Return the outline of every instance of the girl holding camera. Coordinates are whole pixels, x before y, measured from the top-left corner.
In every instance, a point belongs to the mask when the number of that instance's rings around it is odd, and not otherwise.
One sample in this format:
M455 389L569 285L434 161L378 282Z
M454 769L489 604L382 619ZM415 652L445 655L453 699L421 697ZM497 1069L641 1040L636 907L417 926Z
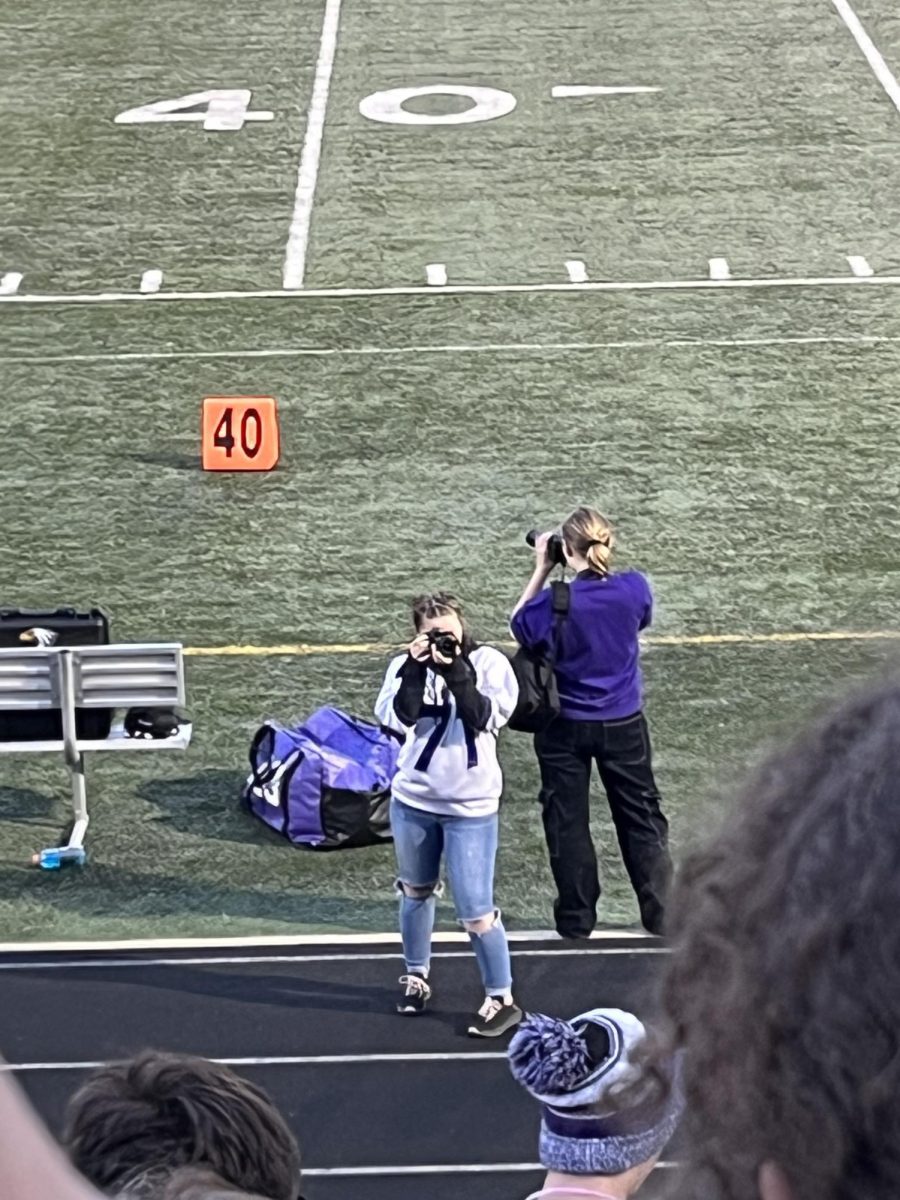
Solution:
M651 623L652 596L648 580L639 571L610 572L615 535L607 519L590 507L580 507L564 522L557 534L541 534L535 541L536 568L514 610L510 628L519 644L548 656L556 645L554 668L560 703L560 715L534 737L542 784L540 799L550 863L558 894L554 909L557 930L563 937L588 938L593 930L600 893L596 853L591 838L589 796L592 760L596 762L606 792L625 866L637 896L643 926L651 933L661 934L671 870L667 841L668 826L653 775L649 734L643 713L638 634ZM559 557L576 573L569 589L569 612L554 619L551 591L544 587Z
M459 920L468 933L484 985L485 1001L467 1028L470 1036L497 1037L520 1022L523 1013L513 1001L510 955L500 912L494 906L493 881L498 838L498 813L502 779L496 748L497 733L514 711L519 690L507 657L494 648L476 645L467 631L460 601L446 592L419 596L413 603L414 637L407 652L391 661L374 710L380 723L405 737L392 787L391 822L397 860L401 932L407 973L400 978L403 991L396 1008L402 1014L422 1013L433 993L428 981L432 935L442 859L445 864Z

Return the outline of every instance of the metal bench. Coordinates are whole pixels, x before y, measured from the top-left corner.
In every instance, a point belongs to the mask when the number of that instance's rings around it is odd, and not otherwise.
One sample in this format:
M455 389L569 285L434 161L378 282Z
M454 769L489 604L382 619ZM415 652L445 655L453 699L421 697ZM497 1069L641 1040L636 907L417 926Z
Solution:
M78 737L75 709L173 708L185 704L183 650L180 644L138 644L73 647L0 648L0 711L59 710L61 714L62 738L36 741L0 741L0 753L62 753L70 773L74 824L68 842L57 850L78 852L67 856L84 862L84 840L88 824L84 754L93 751L153 751L186 749L191 741L191 724L183 723L171 737L156 739L131 738L125 732L122 720L114 720L109 736L99 739Z

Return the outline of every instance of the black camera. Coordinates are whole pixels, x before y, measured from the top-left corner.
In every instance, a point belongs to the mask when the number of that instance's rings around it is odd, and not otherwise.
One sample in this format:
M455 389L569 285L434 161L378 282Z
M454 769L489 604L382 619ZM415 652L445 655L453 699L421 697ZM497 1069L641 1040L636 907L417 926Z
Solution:
M459 644L457 638L451 633L439 630L428 630L426 634L429 644L443 657L451 659L455 657Z
M551 533L546 549L547 556L552 565L556 566L565 567L566 563L563 546L563 538L558 529ZM530 530L525 537L525 541L529 546L534 547L537 539L542 533L538 530Z

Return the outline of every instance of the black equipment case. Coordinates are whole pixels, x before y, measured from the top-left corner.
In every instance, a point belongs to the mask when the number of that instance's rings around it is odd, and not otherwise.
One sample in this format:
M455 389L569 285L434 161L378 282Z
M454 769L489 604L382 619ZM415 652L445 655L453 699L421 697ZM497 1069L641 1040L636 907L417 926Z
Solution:
M109 643L109 619L104 609L94 608L86 612L78 612L74 607L62 607L53 611L0 608L0 647L24 648L36 644L33 639L21 637L32 629L47 630L57 635L54 646L102 645ZM59 710L0 711L0 742L56 740L62 738L62 720ZM79 737L95 739L107 738L111 728L113 713L110 709L78 709L76 713L76 729Z

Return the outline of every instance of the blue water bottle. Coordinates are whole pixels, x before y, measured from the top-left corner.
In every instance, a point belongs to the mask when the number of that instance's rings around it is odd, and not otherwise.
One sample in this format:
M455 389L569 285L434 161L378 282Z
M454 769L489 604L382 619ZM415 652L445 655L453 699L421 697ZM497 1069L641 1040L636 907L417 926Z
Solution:
M86 859L86 853L83 847L61 847L46 849L32 856L32 864L48 870L58 869L67 863L79 866L84 866Z

